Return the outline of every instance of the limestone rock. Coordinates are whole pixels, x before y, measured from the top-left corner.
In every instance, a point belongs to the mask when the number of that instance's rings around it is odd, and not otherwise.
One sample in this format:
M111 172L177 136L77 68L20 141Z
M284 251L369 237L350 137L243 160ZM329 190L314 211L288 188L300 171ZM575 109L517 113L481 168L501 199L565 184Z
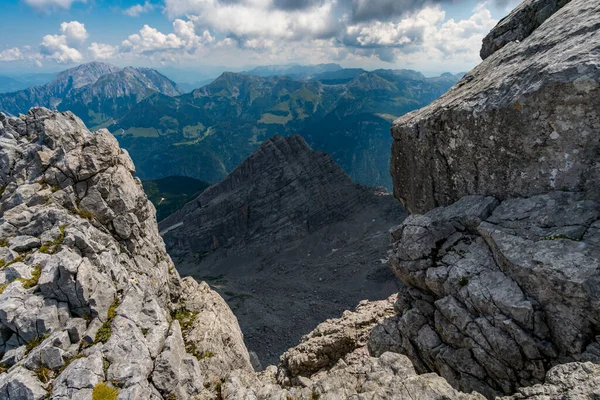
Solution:
M224 362L219 367L201 366L194 355L189 353L177 321L171 315L182 307L182 283L160 237L153 207L147 199L130 158L108 131L101 130L93 134L71 113L60 113L38 108L15 119L0 115L0 236L5 239L0 248L1 263L0 318L0 354L3 373L0 373L0 397L14 399L89 399L95 386L103 382L116 387L122 399L159 399L171 393L183 399L202 393L215 397L214 389L207 391L202 387L203 377L216 374L220 378L233 369L249 364L246 350L235 319L222 299L207 288L195 294L189 303L206 321L197 321L197 325L212 324L212 338L194 337L197 347L219 337L210 349ZM225 350L234 339L239 344L236 352ZM223 327L229 331L219 336L215 334Z
M522 41L509 43L487 58L444 95L428 106L404 116L394 122L391 164L395 196L401 200L409 213L423 213L436 207L448 205L467 195L492 195L501 200L513 197L524 197L556 190L573 191L596 190L600 185L600 131L598 127L600 119L600 54L596 45L600 39L600 2L586 0L572 0L549 17ZM546 4L553 10L565 1L538 0L526 2L504 23L526 27L519 22L530 14L518 10L533 10ZM547 14L540 8L536 15Z
M394 315L395 295L385 300L372 302L364 301L359 304L354 312L346 311L341 318L328 320L318 325L315 330L304 336L299 344L295 347L290 349L281 356L281 364L289 377L304 376L309 376L323 368L333 365L347 354L358 348L366 345L371 329L385 318Z
M509 397L504 397L498 400L523 400L568 399L594 399L600 397L600 365L589 363L570 363L559 365L551 369L547 374L545 383L519 389L517 393Z
M500 21L484 39L480 53L482 59L485 59L509 43L515 41L521 41L526 38L547 19L571 0L525 0L520 4L507 16Z
M579 360L582 356L594 358L596 344L595 329L599 321L600 265L600 246L587 238L595 237L600 216L600 201L588 199L584 193L554 192L527 198L506 200L500 203L490 197L474 196L465 198L450 206L435 209L423 215L412 215L390 234L394 242L394 252L389 265L406 287L397 304L400 314L391 318L373 330L369 345L375 355L387 350L400 351L410 356L419 372L436 371L455 387L465 391L475 390L489 397L503 393L510 394L520 386L529 386L543 381L549 364Z

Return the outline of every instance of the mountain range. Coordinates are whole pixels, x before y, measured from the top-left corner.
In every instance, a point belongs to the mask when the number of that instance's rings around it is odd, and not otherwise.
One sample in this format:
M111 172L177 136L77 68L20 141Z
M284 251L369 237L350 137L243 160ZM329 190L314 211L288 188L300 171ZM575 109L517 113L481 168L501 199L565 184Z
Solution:
M286 76L261 77L234 73L224 73L211 83L190 93L174 97L156 93L140 102L108 129L116 135L121 145L129 151L136 165L139 176L143 179L155 179L173 175L183 175L209 182L218 182L236 167L265 140L277 134L284 136L300 133L312 148L330 153L338 164L358 183L391 187L389 172L390 142L389 123L399 116L432 102L460 79L460 75L445 75L429 79L416 71L398 70L380 70L369 72L358 69L321 72L310 79L296 79Z
M409 70L381 70L343 69L338 64L273 66L256 68L245 74L226 72L208 84L187 93L173 81L152 69L131 67L121 68L104 63L94 62L61 72L50 83L15 92L0 94L0 111L13 115L27 112L33 105L73 112L93 130L107 127L130 153L136 165L138 176L145 181L175 176L185 176L212 183L222 180L267 139L278 134L284 136L300 134L313 149L328 152L352 179L360 184L391 186L389 167L391 139L389 132L390 122L401 115L429 104L459 80L461 75L444 74L440 77L428 78L418 72Z
M14 92L0 94L0 111L13 115L26 112L32 107L41 106L62 111L72 111L82 119L89 127L97 129L123 115L136 103L154 93L161 93L172 96L180 94L184 91L170 80L153 69L128 67L121 68L105 63L93 62L60 72L50 83Z

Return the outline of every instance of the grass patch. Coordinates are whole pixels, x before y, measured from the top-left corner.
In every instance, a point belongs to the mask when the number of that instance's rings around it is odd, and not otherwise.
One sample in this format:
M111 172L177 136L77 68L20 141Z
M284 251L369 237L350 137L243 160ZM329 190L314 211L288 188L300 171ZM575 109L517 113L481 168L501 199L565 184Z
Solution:
M53 371L50 369L46 367L43 366L35 370L35 373L40 381L45 384L49 382L52 378Z
M41 246L39 250L41 253L50 254L55 254L64 241L66 225L61 225L59 228L60 234L52 241L46 243Z
M580 239L579 239L562 234L556 234L552 235L548 235L544 236L539 240L545 240L545 241L549 240L568 239L566 240L576 241L580 241Z
M463 287L467 285L468 283L469 282L467 277L463 277L461 278L460 278L458 282L461 287Z
M114 300L109 309L107 315L107 319L100 328L96 334L94 344L101 343L99 342L106 343L112 335L112 322L116 314L116 310L120 304L119 300L116 296Z
M6 283L2 285L0 285L0 295L2 294L11 282L7 282L9 283Z
M92 220L96 217L94 213L88 210L77 208L75 211L76 214L83 218L91 221Z
M180 326L182 331L186 331L191 328L196 317L197 313L188 310L184 308L181 308L172 313L172 319L179 321Z
M7 247L9 246L9 242L7 238L0 238L0 247Z
M0 269L3 269L15 263L24 261L26 256L26 254L20 254L12 260L8 262L7 262L4 260L0 260Z
M262 114L261 119L256 123L261 124L276 124L285 125L285 124L293 119L291 114L286 115L288 116L283 116L275 115L271 113L264 113L266 114Z
M35 264L34 269L31 273L32 277L28 279L22 278L17 278L22 284L24 289L29 289L37 285L40 277L41 276L42 268L41 264Z
M119 393L118 389L111 386L107 385L103 382L101 382L94 386L92 393L92 400L116 400Z

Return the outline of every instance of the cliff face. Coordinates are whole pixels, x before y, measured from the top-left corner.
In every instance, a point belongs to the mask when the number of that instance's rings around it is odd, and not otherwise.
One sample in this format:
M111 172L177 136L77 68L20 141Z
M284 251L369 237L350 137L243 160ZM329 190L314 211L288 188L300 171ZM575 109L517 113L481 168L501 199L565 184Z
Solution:
M424 212L438 206L448 205L464 196L473 194L492 195L500 199L538 194L554 190L583 191L600 187L600 163L599 111L600 53L596 45L600 39L600 3L592 1L578 0L567 3L527 36L519 34L516 41L506 44L469 73L447 93L429 106L394 121L391 166L395 195L402 201L409 212ZM503 37L523 25L523 12L516 10L491 33L500 32ZM544 3L540 1L527 1L520 6L520 10Z
M117 390L121 399L160 399L167 395L185 399L191 396L214 397L215 384L232 368L252 370L236 319L222 299L205 284L180 279L158 233L153 206L147 200L129 157L106 130L92 135L80 121L70 113L63 114L35 108L30 113L17 119L8 119L0 115L0 317L0 397L12 399L51 399L91 398L92 393Z
M437 371L454 386L464 391L475 390L488 396L513 393L519 386L529 386L542 381L549 367L558 363L583 360L600 363L598 335L600 326L600 202L588 199L581 193L555 192L528 198L507 200L500 203L493 197L468 196L450 206L436 209L423 215L412 215L391 233L394 243L394 255L389 264L408 289L402 298L401 315L386 322L387 329L374 333L372 350L378 355L378 343L385 337L384 343L396 343L391 347L382 347L410 355L418 371Z
M600 360L600 241L600 167L600 97L600 3L582 0L562 1L524 1L487 36L481 53L488 57L442 98L425 108L397 120L393 126L392 169L396 195L413 214L390 233L394 249L389 265L405 286L396 303L398 314L373 328L368 346L373 356L392 350L408 355L419 372L436 371L454 387L464 391L475 390L489 398L518 391L513 398L592 398L597 395L598 367Z

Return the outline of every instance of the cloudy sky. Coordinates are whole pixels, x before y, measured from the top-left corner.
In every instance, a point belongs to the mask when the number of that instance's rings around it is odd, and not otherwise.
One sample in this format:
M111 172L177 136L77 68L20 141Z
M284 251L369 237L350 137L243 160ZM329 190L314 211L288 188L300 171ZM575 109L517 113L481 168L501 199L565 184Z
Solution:
M296 63L305 64L336 62L346 67L379 68L410 68L433 74L445 71L456 72L468 70L480 61L478 54L482 37L520 0L151 0L140 2L124 0L0 0L3 15L0 27L0 72L33 72L54 71L85 62L96 60L126 65L172 68L215 68L224 67L235 70L257 65Z

